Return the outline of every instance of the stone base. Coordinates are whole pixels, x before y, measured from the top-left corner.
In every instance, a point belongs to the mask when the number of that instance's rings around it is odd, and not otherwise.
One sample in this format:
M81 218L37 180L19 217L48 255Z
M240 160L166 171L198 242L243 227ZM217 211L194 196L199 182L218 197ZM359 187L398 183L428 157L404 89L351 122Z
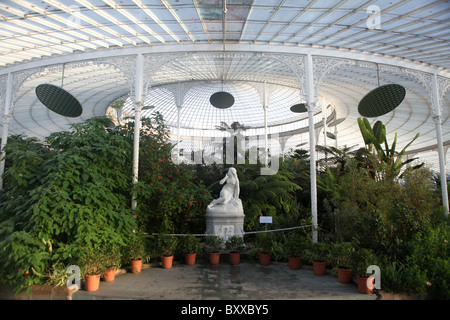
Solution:
M216 213L207 211L206 216L206 234L212 234L217 235L223 238L225 243L230 236L237 235L243 238L244 232L244 227L243 229L244 219L244 214L229 213L222 213L224 212Z

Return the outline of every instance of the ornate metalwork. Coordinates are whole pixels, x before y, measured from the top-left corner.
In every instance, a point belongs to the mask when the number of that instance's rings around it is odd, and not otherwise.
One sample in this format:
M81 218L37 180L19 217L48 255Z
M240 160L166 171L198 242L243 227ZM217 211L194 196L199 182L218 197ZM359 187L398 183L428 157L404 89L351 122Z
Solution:
M119 70L123 75L130 88L130 95L134 94L135 87L136 71L136 55L129 55L125 56L119 56L113 57L103 58L92 60L93 64L108 64L113 66Z

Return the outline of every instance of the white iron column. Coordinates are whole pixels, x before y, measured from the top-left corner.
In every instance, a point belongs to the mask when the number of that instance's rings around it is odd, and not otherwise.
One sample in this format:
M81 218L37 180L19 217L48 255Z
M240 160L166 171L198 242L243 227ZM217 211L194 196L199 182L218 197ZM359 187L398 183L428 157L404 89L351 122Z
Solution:
M263 93L263 99L264 119L264 158L264 163L267 168L268 165L268 137L267 118L267 107L268 109L267 97L266 82L264 82Z
M436 127L437 143L438 148L439 162L441 182L441 188L443 201L443 205L445 208L445 216L448 217L449 209L449 204L447 187L446 174L445 155L443 145L442 133L441 122L441 115L440 100L439 89L437 80L437 76L435 73L432 78L433 99L434 105L431 107L434 108L434 114L433 119L435 123Z
M5 162L4 158L6 154L4 151L4 148L7 142L8 135L9 129L9 123L11 118L10 111L11 102L12 94L13 76L10 72L8 75L6 92L5 97L4 114L3 121L2 126L3 124L3 129L0 150L0 191L3 190L3 179L2 177L4 172Z
M144 65L143 58L142 54L138 54L136 62L136 72L135 95L134 107L135 109L135 125L134 132L133 155L133 169L132 184L135 185L138 181L139 150L139 146L141 123L141 112L143 104L144 71ZM136 189L132 194L131 207L133 211L136 207L137 203L136 198Z
M322 106L322 118L324 133L323 132L324 138L324 147L327 147L327 126L326 122L327 118L327 108L324 103ZM325 161L327 161L327 153L325 150ZM326 163L327 165L327 162Z
M307 106L309 122L310 155L310 173L311 203L312 223L313 233L312 238L314 244L318 241L318 232L317 203L316 169L315 141L314 128L314 115L316 104L316 98L314 92L313 64L312 57L309 53L305 58L305 66L306 90Z
M180 162L180 118L181 110L182 106L177 106L177 164L181 163Z
M180 162L180 121L183 98L182 93L181 83L178 83L177 97L176 102L177 100L177 164L181 163Z

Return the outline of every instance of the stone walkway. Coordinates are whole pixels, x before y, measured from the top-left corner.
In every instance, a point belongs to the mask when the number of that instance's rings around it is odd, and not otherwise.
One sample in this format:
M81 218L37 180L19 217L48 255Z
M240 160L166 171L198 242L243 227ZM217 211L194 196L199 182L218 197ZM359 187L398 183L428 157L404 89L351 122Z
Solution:
M78 291L72 294L72 300L112 300L116 299L147 300L284 300L375 300L378 296L359 294L356 284L340 284L335 277L328 275L318 276L314 275L312 270L304 269L290 270L287 264L272 264L268 266L262 266L257 262L242 262L238 265L234 266L222 261L219 265L214 265L204 262L190 266L183 264L174 265L172 269L163 269L157 265L152 265L138 274L127 273L118 275L113 282L101 282L99 290L95 292Z

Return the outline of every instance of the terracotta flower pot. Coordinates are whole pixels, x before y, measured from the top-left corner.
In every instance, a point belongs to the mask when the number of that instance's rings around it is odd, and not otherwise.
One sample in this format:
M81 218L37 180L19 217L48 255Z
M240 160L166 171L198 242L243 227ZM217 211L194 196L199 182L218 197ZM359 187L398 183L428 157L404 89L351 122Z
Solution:
M341 283L350 283L352 279L351 274L351 269L347 268L339 268L339 267L337 268L338 274L338 281Z
M114 268L107 268L103 277L103 281L107 282L111 282L115 280L116 269Z
M373 290L374 278L364 277L359 277L358 275L357 279L358 287L359 292L363 294L372 294L373 292Z
M84 279L85 281L85 290L89 292L94 292L98 290L99 289L100 279L100 274L96 275L85 275Z
M214 265L219 264L220 260L220 253L210 253L209 256L209 260L210 264Z
M130 262L131 272L134 273L140 273L142 268L142 260L140 259L136 260L131 260Z
M162 256L161 260L162 264L161 264L163 269L170 269L172 268L173 260L173 255L169 256Z
M194 265L196 260L196 253L186 253L185 256L185 264L188 265Z
M326 262L317 262L313 261L313 271L315 275L324 275L325 273Z
M301 258L299 257L288 257L289 261L289 266L291 270L296 270L300 269L301 262Z
M230 264L235 265L241 264L240 263L240 253L238 252L230 252L229 255Z
M266 266L270 265L270 261L271 257L270 253L260 253L259 256L259 260L261 265Z

